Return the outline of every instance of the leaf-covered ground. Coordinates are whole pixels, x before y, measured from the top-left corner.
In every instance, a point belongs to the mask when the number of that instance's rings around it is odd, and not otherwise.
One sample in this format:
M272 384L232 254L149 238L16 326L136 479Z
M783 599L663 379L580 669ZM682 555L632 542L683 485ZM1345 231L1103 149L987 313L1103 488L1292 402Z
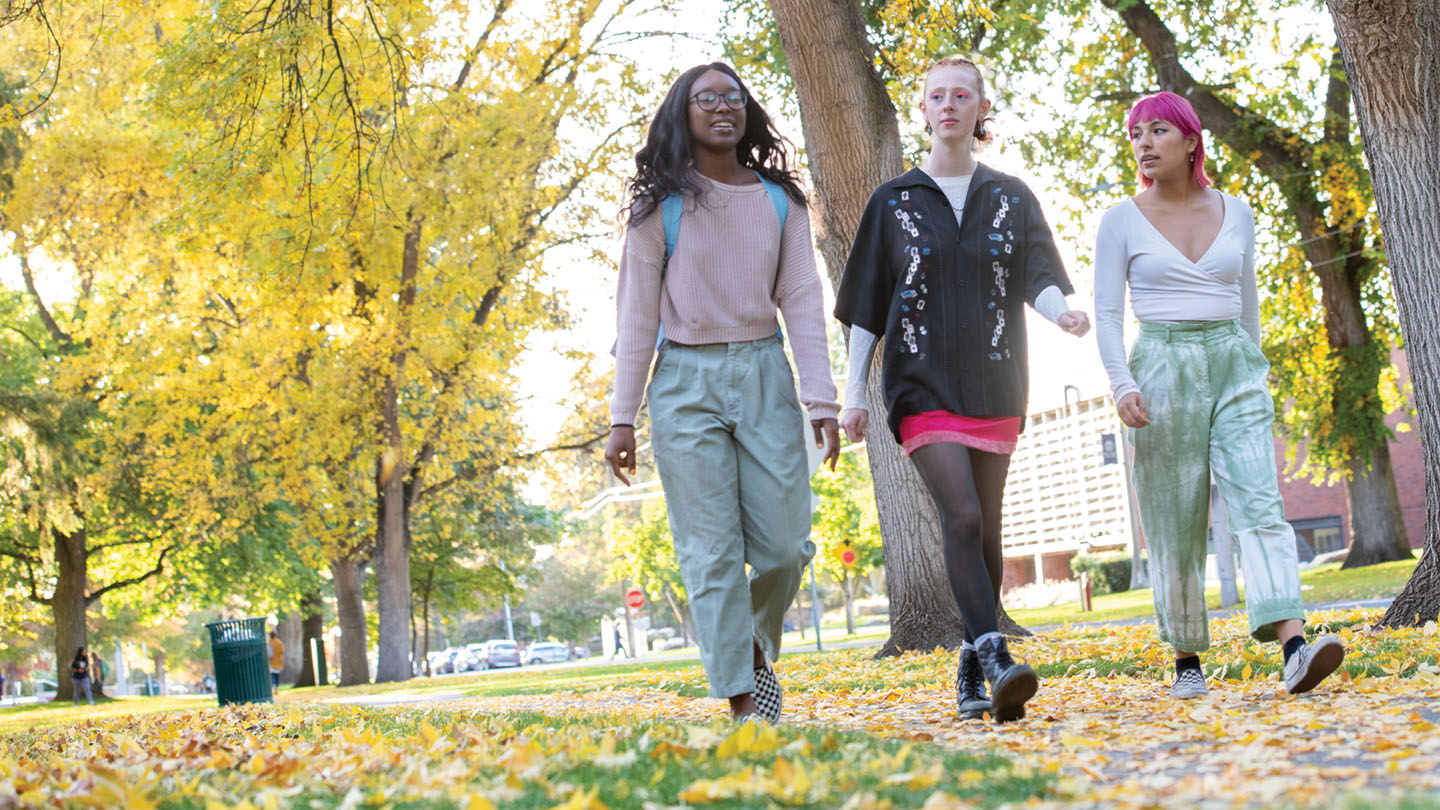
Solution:
M1003 726L954 718L952 653L918 652L874 662L866 650L788 657L776 668L787 689L785 725L778 729L727 724L722 702L702 698L703 676L697 667L630 674L607 686L449 701L426 707L374 708L294 701L274 706L148 715L34 730L0 737L0 810L12 807L261 808L667 808L683 806L860 808L1051 807L1399 807L1440 809L1440 638L1434 626L1380 633L1364 630L1376 613L1349 612L1311 616L1312 628L1338 632L1351 650L1344 671L1310 695L1290 698L1277 680L1278 650L1248 641L1242 618L1216 623L1216 644L1206 657L1210 696L1181 704L1168 699L1169 655L1148 627L1056 631L1017 644L1017 653L1047 674L1025 720Z
M1212 690L1206 698L1177 704L1167 696L1172 657L1151 626L1060 631L1025 640L1014 648L1045 677L1025 720L1004 726L956 719L953 710L953 654L939 651L874 662L865 650L786 659L777 669L787 689L786 720L791 723L857 729L969 751L1000 752L1035 770L1060 765L1061 794L1041 801L1042 806L1074 806L1076 802L1139 807L1330 806L1340 793L1425 794L1440 790L1440 642L1433 622L1423 628L1372 633L1365 629L1378 613L1350 611L1311 615L1311 632L1338 632L1349 651L1343 671L1309 695L1289 697L1279 680L1279 648L1250 641L1242 617L1215 623L1214 647L1204 656ZM623 685L604 692L486 699L474 705L488 711L534 710L580 712L599 717L679 717L705 722L724 712L720 702L685 697L700 692L704 680L697 671L655 673L646 684Z

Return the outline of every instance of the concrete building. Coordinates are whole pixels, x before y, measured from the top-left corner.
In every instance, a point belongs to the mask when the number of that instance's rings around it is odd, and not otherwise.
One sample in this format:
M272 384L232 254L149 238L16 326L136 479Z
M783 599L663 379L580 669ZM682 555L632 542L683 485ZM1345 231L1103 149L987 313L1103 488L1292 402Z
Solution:
M1108 394L1081 400L1075 387L1067 387L1066 406L1030 414L1012 460L1005 493L1003 536L1005 559L1004 588L1040 581L1071 579L1069 559L1086 548L1092 551L1128 551L1134 518L1128 502L1122 427Z

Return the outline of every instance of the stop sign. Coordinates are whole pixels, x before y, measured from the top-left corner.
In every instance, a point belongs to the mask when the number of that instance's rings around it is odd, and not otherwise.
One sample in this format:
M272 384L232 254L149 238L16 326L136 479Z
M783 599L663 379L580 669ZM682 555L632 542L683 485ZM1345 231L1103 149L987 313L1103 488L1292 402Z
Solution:
M645 596L643 591L639 588L630 588L625 595L625 604L632 609L639 609L645 604Z

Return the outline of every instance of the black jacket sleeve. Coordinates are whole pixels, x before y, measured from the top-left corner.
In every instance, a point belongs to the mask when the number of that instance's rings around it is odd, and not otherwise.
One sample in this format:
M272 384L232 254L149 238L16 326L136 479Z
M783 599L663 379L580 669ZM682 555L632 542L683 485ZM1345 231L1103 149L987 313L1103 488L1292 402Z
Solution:
M1057 286L1064 295L1073 294L1074 290L1069 280L1050 229L1038 201L1028 187L1024 187L1022 199L1025 206L1026 231L1024 237L1026 257L1025 299L1033 306L1038 295L1049 286Z
M857 326L876 335L884 335L895 284L891 253L886 244L884 230L889 213L885 195L878 189L872 196L864 211L851 248L836 296L835 317L846 326Z

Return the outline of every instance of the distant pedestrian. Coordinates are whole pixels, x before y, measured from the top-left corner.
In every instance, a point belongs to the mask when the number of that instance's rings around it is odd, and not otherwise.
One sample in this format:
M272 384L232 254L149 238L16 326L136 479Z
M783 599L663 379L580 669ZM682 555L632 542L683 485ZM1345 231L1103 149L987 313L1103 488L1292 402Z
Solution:
M93 696L91 690L89 674L89 659L85 646L80 646L70 664L70 672L72 679L74 704L78 706L81 692L83 692L90 705L94 705Z
M279 677L284 665L284 655L285 649L283 643L273 630L269 635L269 666L272 684L272 690L278 690L279 682Z
M3 701L5 694L6 679L3 671L0 671L0 701Z
M96 651L91 651L90 657L91 663L91 677L94 686L103 692L103 688L106 678L107 673L104 661L100 654Z
M614 639L615 653L611 656L619 655L624 657L628 657L628 653L623 645L621 638L621 634L617 626L614 630Z

